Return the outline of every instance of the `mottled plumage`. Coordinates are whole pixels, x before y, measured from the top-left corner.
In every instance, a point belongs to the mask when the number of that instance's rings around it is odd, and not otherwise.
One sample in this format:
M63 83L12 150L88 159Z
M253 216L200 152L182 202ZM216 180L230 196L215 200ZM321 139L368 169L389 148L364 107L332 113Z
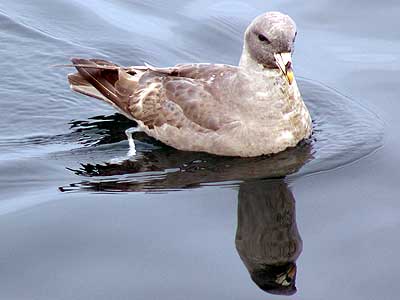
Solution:
M281 55L281 50L293 49L295 30L294 22L287 16L277 13L267 13L257 18L248 28L245 35L245 43L240 66L233 66L218 64L183 64L168 68L155 68L147 65L143 66L124 68L102 60L72 59L79 73L68 75L72 90L101 99L111 104L127 117L136 121L147 134L169 145L181 150L207 152L220 155L249 157L280 152L294 145L311 134L311 119L298 90L296 82L291 80L291 62L277 64L275 60L276 55ZM255 41L253 35L269 35L268 46L264 39ZM275 66L271 66L271 59L274 59ZM260 55L264 51L269 53Z

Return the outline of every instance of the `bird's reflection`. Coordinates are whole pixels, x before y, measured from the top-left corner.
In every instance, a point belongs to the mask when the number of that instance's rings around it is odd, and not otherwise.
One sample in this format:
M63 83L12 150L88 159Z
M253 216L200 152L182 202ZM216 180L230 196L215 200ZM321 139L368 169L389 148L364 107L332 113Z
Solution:
M277 180L257 180L240 184L238 207L238 224L235 242L238 253L249 272L254 282L264 291L275 294L290 295L296 292L295 282L297 270L296 261L302 250L302 242L296 225L295 202L294 196L283 179Z
M199 187L203 184L230 184L239 187L238 216L238 224L236 238L236 248L254 282L262 289L270 293L288 295L295 293L296 260L301 251L302 243L296 227L294 198L284 179L287 175L296 173L305 163L312 159L311 145L305 141L297 147L269 157L243 158L222 157L201 153L183 152L162 145L144 135L134 136L139 145L138 152L134 158L98 163L81 163L81 168L69 169L84 179L80 182L61 187L60 191L73 192L89 191L112 192L130 192L175 190ZM113 136L122 139L127 123L118 130L108 119L100 126L102 134L107 133L107 126L112 126ZM92 123L73 123L78 125L79 131L85 133L85 125L92 134L97 125ZM94 121L99 123L99 117Z

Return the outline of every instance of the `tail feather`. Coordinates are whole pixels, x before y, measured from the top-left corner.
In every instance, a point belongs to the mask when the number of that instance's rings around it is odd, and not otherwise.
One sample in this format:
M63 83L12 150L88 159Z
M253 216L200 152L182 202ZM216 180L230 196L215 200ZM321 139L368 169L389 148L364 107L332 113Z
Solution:
M68 80L70 84L70 88L74 91L90 97L93 97L103 101L107 102L111 101L105 97L85 79L78 73L68 74Z
M126 91L120 91L119 88L122 79L126 79L119 77L131 76L131 75L122 70L119 66L103 60L91 59L90 60L86 59L73 58L72 61L78 72L67 76L72 90L88 96L102 100L112 105L120 112L129 118L133 118L132 117L129 111L129 97L127 97ZM135 82L131 81L130 89L132 92L136 89Z

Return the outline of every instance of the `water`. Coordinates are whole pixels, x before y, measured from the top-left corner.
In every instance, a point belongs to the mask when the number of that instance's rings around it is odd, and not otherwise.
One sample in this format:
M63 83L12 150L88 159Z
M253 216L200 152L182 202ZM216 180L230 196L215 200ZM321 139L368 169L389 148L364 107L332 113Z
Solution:
M276 299L297 292L294 299L394 299L400 291L394 277L400 266L397 259L399 219L398 187L399 169L398 111L400 34L396 31L400 6L396 1L381 2L307 1L300 6L293 1L144 1L26 1L3 0L0 4L1 50L0 117L0 299L266 299ZM70 92L65 78L69 70L52 68L73 56L98 57L126 65L148 63L163 66L184 62L219 62L236 64L240 55L242 33L253 17L267 10L279 10L290 14L298 22L299 34L294 62L302 93L313 116L315 132L313 139L279 155L252 159L223 158L210 155L177 151L135 132L138 156L129 158L125 129L135 125L102 103Z

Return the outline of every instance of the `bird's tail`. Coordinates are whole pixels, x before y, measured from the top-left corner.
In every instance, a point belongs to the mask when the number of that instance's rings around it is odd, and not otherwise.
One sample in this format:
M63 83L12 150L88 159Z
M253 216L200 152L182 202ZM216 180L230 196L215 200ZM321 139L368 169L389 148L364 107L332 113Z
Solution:
M71 89L79 93L102 100L112 105L121 113L130 118L132 117L129 112L129 95L133 93L137 87L137 83L132 80L126 81L127 77L134 77L126 72L124 69L107 61L96 59L87 59L73 58L72 60L73 66L77 69L78 73L69 74L68 79Z

